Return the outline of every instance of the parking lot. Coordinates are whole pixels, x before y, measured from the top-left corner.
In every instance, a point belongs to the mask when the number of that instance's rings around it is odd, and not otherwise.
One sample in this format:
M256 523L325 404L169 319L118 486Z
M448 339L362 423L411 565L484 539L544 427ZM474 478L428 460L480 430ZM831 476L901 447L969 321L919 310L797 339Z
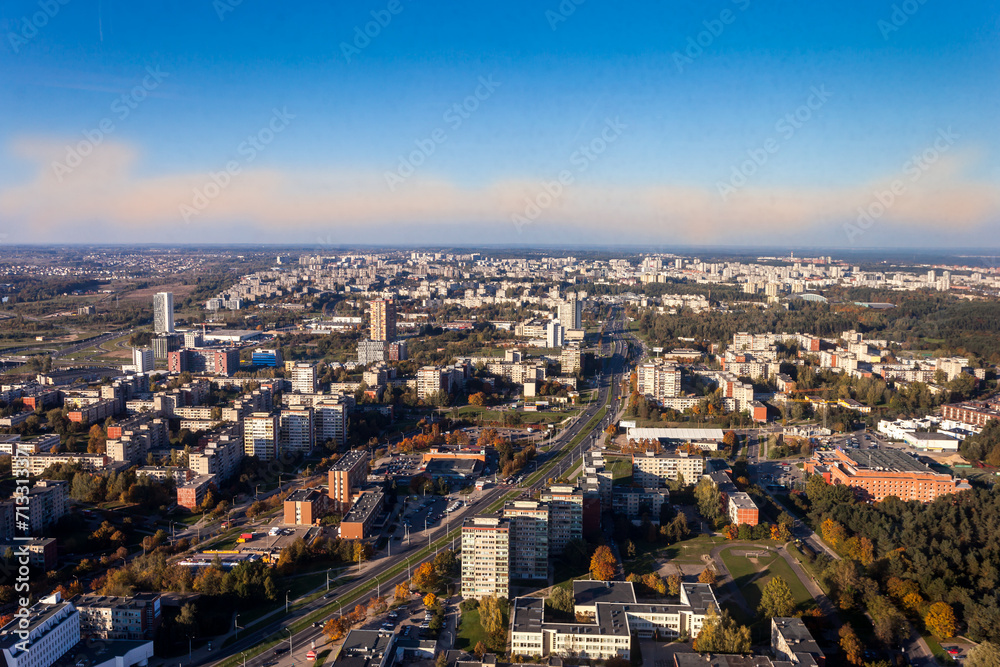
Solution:
M430 530L446 522L451 513L445 511L450 507L460 509L465 506L465 498L459 499L446 496L410 496L407 501L396 530L393 535L393 539L402 540L408 528L411 538L425 530Z

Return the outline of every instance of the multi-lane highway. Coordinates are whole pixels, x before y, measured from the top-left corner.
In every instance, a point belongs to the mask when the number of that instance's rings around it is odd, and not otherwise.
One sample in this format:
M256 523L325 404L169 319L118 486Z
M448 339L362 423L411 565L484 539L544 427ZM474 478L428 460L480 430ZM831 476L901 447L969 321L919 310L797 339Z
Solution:
M384 594L391 594L396 584L406 580L414 567L434 557L434 551L427 548L428 543L445 548L460 531L461 522L465 517L498 510L504 502L542 488L549 477L558 477L572 468L574 463L593 442L590 431L598 435L614 418L614 408L618 404L621 381L629 372L628 346L621 328L622 321L613 315L605 329L610 353L605 359L604 368L598 379L598 396L580 415L578 419L555 438L547 452L538 455L536 472L529 475L521 486L516 488L501 485L479 493L461 510L451 515L448 523L434 528L414 539L410 547L394 546L392 557L380 554L363 569L361 579L335 588L328 594L261 628L257 628L226 648L224 652L205 653L195 664L220 663L236 655L246 667L283 666L305 661L304 657L314 641L321 643L322 628L311 625L296 632L289 626L301 624L301 619L322 609L329 613L322 616L323 620L374 596L377 588ZM283 636L286 643L290 635L292 651L275 656L272 647L253 656L248 655L264 642L271 643ZM595 424L590 424L603 410L605 415Z

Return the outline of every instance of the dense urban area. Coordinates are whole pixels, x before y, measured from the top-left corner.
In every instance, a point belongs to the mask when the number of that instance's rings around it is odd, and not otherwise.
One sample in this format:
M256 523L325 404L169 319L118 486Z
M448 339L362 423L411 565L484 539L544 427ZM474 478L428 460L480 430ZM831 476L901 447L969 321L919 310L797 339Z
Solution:
M0 254L0 497L3 567L0 579L0 641L8 667L238 667L547 664L670 667L1000 666L1000 395L1000 273L989 257L915 259L749 254L473 249L9 247Z

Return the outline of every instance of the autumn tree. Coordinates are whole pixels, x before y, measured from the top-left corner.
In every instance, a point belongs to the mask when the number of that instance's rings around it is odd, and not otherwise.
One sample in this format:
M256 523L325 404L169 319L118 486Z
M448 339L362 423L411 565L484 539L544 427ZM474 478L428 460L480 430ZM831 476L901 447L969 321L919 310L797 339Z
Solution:
M716 580L716 575L714 571L710 567L706 567L699 576L698 581L703 584L715 585Z
M347 624L342 617L337 617L335 618L331 618L323 627L323 633L332 641L336 641L343 637L347 630L348 629Z
M423 603L425 607L429 609L434 607L437 602L437 598L435 594L431 592L428 592L423 599Z
M774 576L763 587L758 611L767 618L791 616L796 606L790 588L783 578L779 576Z
M839 629L839 645L844 654L847 661L851 664L860 667L863 663L863 646L860 640L850 624L846 623Z
M614 578L617 568L617 562L610 548L605 545L601 545L595 551L592 557L590 567L590 571L594 580L610 581Z
M106 442L107 438L104 430L100 425L94 424L90 429L88 435L88 441L87 452L94 454L104 454L106 450Z
M676 574L672 574L667 577L666 583L668 596L677 597L680 592L680 586L682 582L680 575Z
M936 602L930 606L924 617L925 624L928 629L941 639L948 639L952 637L956 634L956 621L954 613L950 605L944 602Z
M404 581L405 582L400 583L395 586L394 597L397 602L405 602L409 598L410 594L409 586L408 582Z
M704 619L701 631L693 643L694 651L715 653L740 654L749 653L751 644L750 629L745 626L740 626L729 615L728 611L723 611L720 616L713 607L709 607Z
M429 592L438 588L439 578L437 572L432 563L426 562L418 566L414 572L412 579L412 583L415 588L423 592Z
M828 518L824 520L821 526L821 530L823 539L835 548L846 539L846 532L844 528L840 523Z
M504 623L503 612L500 600L493 595L483 597L479 601L480 622L487 635L488 649L499 652L506 649L506 624Z

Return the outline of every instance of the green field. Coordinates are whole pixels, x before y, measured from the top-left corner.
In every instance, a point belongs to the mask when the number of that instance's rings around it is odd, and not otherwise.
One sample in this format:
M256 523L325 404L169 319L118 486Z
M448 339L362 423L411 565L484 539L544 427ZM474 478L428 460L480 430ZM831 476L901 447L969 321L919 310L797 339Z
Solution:
M481 641L485 644L487 637L480 621L480 615L478 609L471 611L461 613L461 622L458 631L455 646L456 649L472 652L477 643Z
M746 547L734 547L721 552L722 559L749 606L756 610L759 605L764 585L774 576L779 576L788 584L799 611L813 606L814 602L811 596L783 558L770 551L755 564L743 555L734 555L733 551L747 551L753 549Z

